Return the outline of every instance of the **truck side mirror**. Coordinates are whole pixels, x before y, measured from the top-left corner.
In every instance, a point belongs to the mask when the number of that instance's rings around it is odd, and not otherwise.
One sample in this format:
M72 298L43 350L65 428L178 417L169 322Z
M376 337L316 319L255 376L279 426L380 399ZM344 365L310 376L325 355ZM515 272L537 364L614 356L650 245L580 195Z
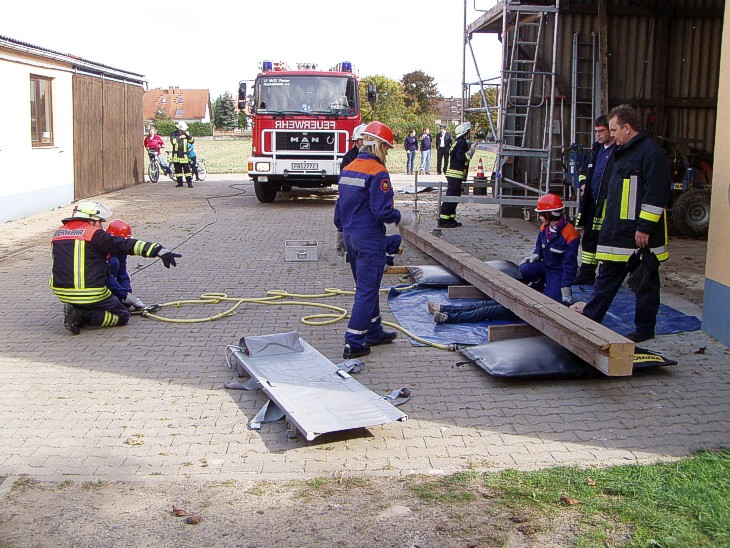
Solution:
M245 110L246 104L246 97L247 85L243 82L239 82L238 101L238 110Z
M375 84L374 83L370 83L368 84L367 93L367 99L370 104L374 107L377 100L377 88Z

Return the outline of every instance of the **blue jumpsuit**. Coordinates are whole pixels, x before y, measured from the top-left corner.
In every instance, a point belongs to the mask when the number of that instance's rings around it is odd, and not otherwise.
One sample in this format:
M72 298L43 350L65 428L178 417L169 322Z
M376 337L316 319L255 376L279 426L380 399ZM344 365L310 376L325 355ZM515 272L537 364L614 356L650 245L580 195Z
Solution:
M381 340L384 334L379 307L379 291L386 262L386 223L400 223L401 214L394 206L394 196L388 171L376 156L368 153L360 153L357 158L341 172L338 188L339 196L335 206L334 222L338 230L342 231L352 272L356 285L356 290L351 315L345 335L345 343L356 352Z
M127 270L127 255L110 255L107 260L109 267L106 280L106 285L115 296L122 302L127 298L128 293L132 293L131 280Z
M561 291L562 287L571 287L578 268L577 259L579 240L578 232L572 224L561 218L554 227L549 227L549 223L543 223L538 232L535 249L533 253L539 255L539 260L532 263L525 263L519 268L523 281L535 289L542 292L547 296L559 302L562 300Z

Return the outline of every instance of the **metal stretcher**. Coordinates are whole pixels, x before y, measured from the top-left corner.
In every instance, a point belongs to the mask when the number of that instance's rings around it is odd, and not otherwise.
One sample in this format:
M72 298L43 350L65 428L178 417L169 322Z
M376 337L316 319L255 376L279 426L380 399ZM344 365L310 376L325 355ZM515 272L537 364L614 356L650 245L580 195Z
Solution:
M239 346L230 345L226 349L226 358L230 367L234 367L240 376L248 375L252 378L247 384L251 389L260 388L269 397L269 401L249 424L250 428L257 429L261 423L285 417L287 422L287 435L294 438L298 430L309 441L325 433L372 426L398 421L407 421L407 416L390 403L397 395L380 396L355 380L349 373L346 364L336 365L301 338L297 332L285 333L242 338Z

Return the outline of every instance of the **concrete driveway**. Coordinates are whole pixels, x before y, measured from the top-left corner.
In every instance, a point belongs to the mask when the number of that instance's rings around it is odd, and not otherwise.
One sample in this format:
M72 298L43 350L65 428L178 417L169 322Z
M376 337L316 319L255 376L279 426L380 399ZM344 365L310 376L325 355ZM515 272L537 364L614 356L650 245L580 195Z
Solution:
M532 469L557 465L603 466L681 457L695 449L730 446L730 371L728 350L699 332L657 338L645 345L679 361L679 366L628 377L576 381L508 381L492 378L473 365L455 367L461 355L426 347L412 347L403 336L390 346L375 348L358 380L379 394L409 386L414 397L401 408L409 417L407 422L322 436L313 442L287 439L283 422L264 425L260 431L249 430L246 425L266 400L261 393L227 390L222 386L234 377L224 360L224 348L244 335L298 330L303 338L336 363L341 360L345 323L319 327L303 325L299 319L313 309L301 306L243 305L234 316L206 323L164 323L135 316L125 328L83 330L80 336L71 336L62 326L62 308L47 286L50 268L49 237L71 207L0 225L0 282L4 303L0 331L0 476L28 475L43 480L145 480L157 478L230 479L286 479L346 473L382 475L455 472L461 470ZM272 288L313 295L329 287L353 289L349 269L334 251L333 195L282 197L272 204L259 204L245 176L212 176L192 189L175 187L172 182L149 183L101 197L116 215L132 224L134 237L159 242L184 254L177 269L166 270L160 263L134 257L128 262L136 294L147 303L196 298L205 292L222 292L233 297L258 297ZM484 250L485 258L520 259L535 230L520 220L498 220L488 206L460 205L465 227L444 234L450 242ZM319 240L319 262L284 262L284 240ZM165 309L165 314L180 319L203 318L227 308L218 304ZM434 197L419 197L426 227L435 224ZM409 247L401 264L430 264L431 259ZM349 308L351 297L339 296L330 302ZM399 204L413 200L412 194L397 194ZM395 177L394 187L404 190L408 183ZM386 283L399 284L397 277L386 277ZM393 320L383 301L384 316Z

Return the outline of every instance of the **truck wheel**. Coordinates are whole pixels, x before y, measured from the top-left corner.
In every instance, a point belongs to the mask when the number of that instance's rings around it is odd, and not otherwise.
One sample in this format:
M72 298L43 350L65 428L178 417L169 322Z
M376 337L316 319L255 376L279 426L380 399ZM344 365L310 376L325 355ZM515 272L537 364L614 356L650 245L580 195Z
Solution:
M254 183L255 194L260 203L270 203L274 201L276 197L279 187L278 185L266 183L261 183L256 180Z
M699 236L706 235L709 227L710 211L710 195L708 191L702 190L691 190L678 197L673 206L672 219L672 224L682 233L691 236Z

